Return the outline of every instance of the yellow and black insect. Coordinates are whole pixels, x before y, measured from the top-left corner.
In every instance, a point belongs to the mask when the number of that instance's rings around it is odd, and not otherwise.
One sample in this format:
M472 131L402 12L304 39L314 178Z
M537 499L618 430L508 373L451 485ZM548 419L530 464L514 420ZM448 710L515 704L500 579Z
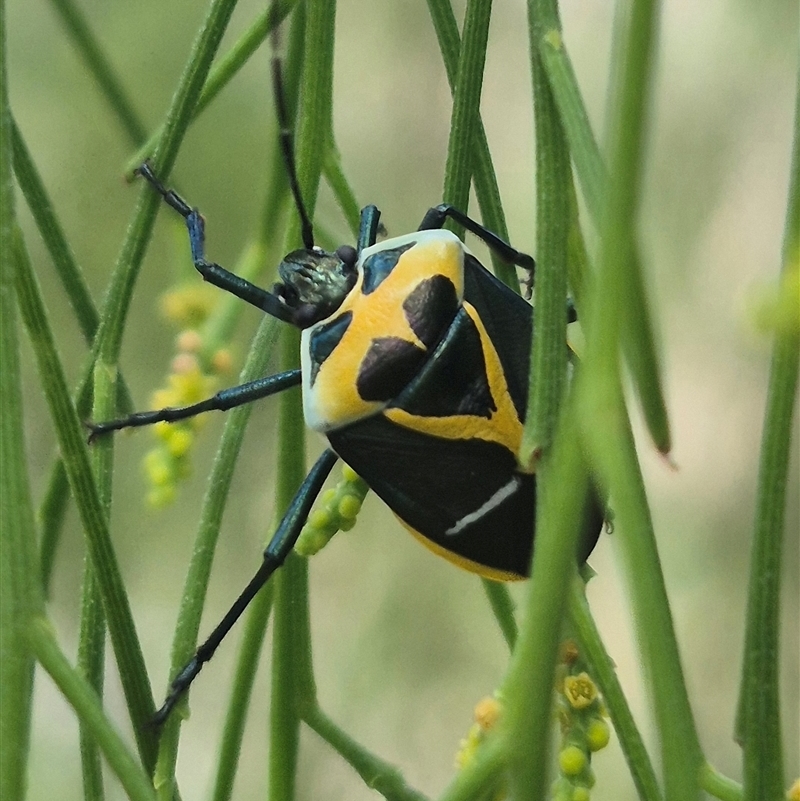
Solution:
M429 209L416 232L376 243L380 215L375 205L362 209L357 244L326 252L314 245L313 230L298 189L290 135L285 125L281 140L291 188L301 218L304 247L287 255L279 266L280 282L267 292L204 258L204 219L179 196L163 186L147 163L140 173L186 221L194 264L204 279L302 330L300 370L290 370L220 392L212 398L189 406L133 414L127 418L91 425L93 437L122 428L183 419L205 411L230 409L302 383L305 421L326 436L330 445L309 472L264 553L261 567L215 630L171 684L171 692L155 718L163 721L257 592L290 553L329 472L339 457L357 472L414 535L435 552L469 570L498 581L526 578L531 559L536 491L535 474L518 466L517 457L526 412L532 309L529 303L494 277L453 233L441 228L449 217L462 225L506 261L533 272L534 261L458 210L445 204ZM603 526L603 508L592 495L585 502L579 561L587 559ZM285 121L279 78L275 78L279 112Z

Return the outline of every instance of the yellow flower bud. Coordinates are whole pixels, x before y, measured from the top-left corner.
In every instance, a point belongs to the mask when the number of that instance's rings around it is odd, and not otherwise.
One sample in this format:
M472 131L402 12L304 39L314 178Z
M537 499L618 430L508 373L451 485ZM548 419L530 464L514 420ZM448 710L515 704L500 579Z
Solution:
M574 745L569 745L560 752L558 758L561 771L565 776L574 776L580 774L585 768L587 764L587 758L583 751L578 747Z
M576 676L569 676L565 677L563 690L564 694L572 707L576 709L584 709L593 703L597 696L597 687L587 673L583 672Z
M589 725L586 732L587 738L587 743L591 751L595 752L604 748L608 745L610 738L610 729L606 721L600 718L595 718Z

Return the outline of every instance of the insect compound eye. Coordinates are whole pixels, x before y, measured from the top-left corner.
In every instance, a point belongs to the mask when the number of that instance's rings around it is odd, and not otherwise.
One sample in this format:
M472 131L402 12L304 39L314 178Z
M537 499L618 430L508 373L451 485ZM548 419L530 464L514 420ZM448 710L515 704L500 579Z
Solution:
M349 245L341 245L335 252L336 256L340 259L346 271L355 271L358 255L356 249Z

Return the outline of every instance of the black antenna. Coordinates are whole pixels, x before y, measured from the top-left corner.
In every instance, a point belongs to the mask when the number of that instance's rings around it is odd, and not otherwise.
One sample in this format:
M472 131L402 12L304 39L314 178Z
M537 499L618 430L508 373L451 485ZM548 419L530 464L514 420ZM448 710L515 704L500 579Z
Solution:
M282 74L282 64L279 56L272 56L272 70L273 88L276 104L279 127L279 140L285 163L290 187L300 217L302 238L305 249L310 251L314 246L313 231L312 224L301 196L297 175L294 153L292 131L289 123Z

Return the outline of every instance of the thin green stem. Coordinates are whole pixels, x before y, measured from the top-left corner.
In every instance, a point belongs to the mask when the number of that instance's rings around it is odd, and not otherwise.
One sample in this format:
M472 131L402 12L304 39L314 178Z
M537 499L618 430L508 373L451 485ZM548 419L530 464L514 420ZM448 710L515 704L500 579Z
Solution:
M559 23L551 14L542 24L537 47L570 147L570 153L575 161L577 173L589 211L596 224L600 224L607 188L607 171L596 140L593 134L570 58L562 37Z
M191 117L192 122L199 116L238 73L263 42L281 23L296 4L298 0L274 0L256 19L225 55L221 56L210 72L199 96ZM165 123L157 128L128 161L124 169L126 177L131 181L137 168L154 153L164 133ZM135 143L140 144L141 139Z
M178 150L192 117L199 95L237 0L214 0L199 33L167 115L164 131L154 158L154 170L165 182L177 157ZM117 364L125 322L135 283L161 200L157 194L143 182L133 220L121 249L110 282L103 319L97 337L99 341L99 360L110 368Z
M91 559L86 558L84 563L79 644L78 649L78 668L101 700L103 695L104 667L106 632L105 617L103 613L101 589L97 581ZM81 756L85 798L89 801L102 801L104 794L100 750L89 727L81 720L80 731ZM112 492L112 467L111 452L106 449L94 449L90 456L99 498L104 510L106 522L109 518ZM111 419L116 408L115 385L115 375L98 369L94 377L94 391L95 409L102 419Z
M429 8L436 30L454 98L443 196L443 200L467 212L470 180L474 176L477 197L485 224L503 238L508 237L493 168L479 109L491 11L491 2L471 2L465 14L463 47L459 36L451 4L445 0L429 0ZM484 588L506 642L512 647L516 637L516 624L513 617L513 608L505 587L494 582L484 581ZM493 258L495 270L511 287L519 288L514 269Z
M396 767L374 755L357 742L346 732L337 726L321 709L315 702L303 710L303 721L343 757L343 758L359 775L367 787L376 791L389 801L426 801L426 796L407 785L402 774Z
M60 537L61 530L69 499L69 481L61 457L54 460L45 492L39 508L38 517L40 529L40 558L42 583L47 593L54 563L56 550ZM93 378L96 364L97 341L95 340L91 353L85 358L77 384L72 396L76 411L80 420L86 420L92 417ZM124 414L132 409L132 402L121 378L117 385L117 406ZM112 413L107 415L106 419L113 417Z
M702 766L700 777L700 782L701 786L706 792L723 801L742 801L743 797L743 789L741 785L724 776L706 763Z
M536 308L527 418L520 457L525 464L537 459L536 544L524 620L504 686L505 721L511 791L518 799L543 799L546 791L554 674L566 598L566 581L575 555L581 504L574 504L574 498L583 498L588 484L572 415L561 413L562 429L560 446L550 452L566 377L566 272L570 171L566 144L535 45L543 24L551 17L557 22L556 5L545 0L532 0L528 7L528 17L536 131L537 253Z
M508 747L507 742L499 736L494 736L483 743L472 761L460 770L454 779L439 798L439 801L473 801L477 799L483 799L488 791L497 789L499 784L502 780L502 774L506 767L506 762Z
M273 661L270 710L269 797L283 801L294 799L300 732L299 699L308 692L314 697L309 624L307 560L292 553L273 579L275 594L273 640ZM304 428L299 391L295 388L281 394L279 402L278 455L278 477L276 491L276 511L283 515L306 473ZM281 345L281 369L292 369L298 365L299 336L294 330L285 330Z
M34 661L24 635L30 621L43 608L35 549L35 527L25 454L23 414L15 285L15 256L12 244L15 226L14 197L11 176L11 118L8 102L6 55L5 3L0 2L0 366L0 397L3 403L0 418L0 743L0 797L9 801L21 801L25 799L31 722Z
M499 191L484 127L480 118L479 106L472 109L477 118L472 135L473 150L471 166L476 195L484 225L504 239L508 241L508 232L501 204ZM428 0L428 5L444 63L451 92L455 90L461 47L460 37L454 13L450 0ZM508 285L518 291L520 286L514 269L492 254L492 262L496 275Z
M315 697L309 624L307 562L291 553L276 577L274 619L273 664L270 717L269 795L275 801L289 801L294 797L299 743L299 707L313 702ZM299 187L308 213L312 220L332 117L332 89L335 4L332 0L315 0L306 5L305 40L295 151ZM279 455L276 510L281 513L286 509L305 475L304 446L304 423L298 390L289 390L281 395L279 417ZM282 346L282 370L297 366L299 354L299 337L296 331L285 331ZM301 241L298 215L293 214L287 235L287 251L297 247Z
M92 345L100 323L100 317L83 276L82 271L75 258L37 168L16 123L12 119L11 130L14 172L50 256L53 261L58 276L72 307L86 343ZM120 401L124 407L131 407L132 402L125 380L120 378L121 390Z
M359 225L361 208L342 168L340 155L334 139L332 135L326 151L324 170L324 176L334 195L344 215L352 236L356 237Z
M46 619L40 617L32 620L27 632L27 638L31 648L39 661L71 705L104 754L109 765L119 779L129 798L135 801L154 801L153 789L149 779L126 746L124 741L105 716L99 699L91 686L69 663L55 641L50 624Z
M135 110L114 69L91 30L87 21L77 6L70 0L50 0L53 6L59 14L68 34L85 64L90 75L95 79L102 93L115 113L124 131L134 145L140 144L146 137L146 129Z
M491 0L468 0L464 21L462 39L455 82L443 193L443 201L467 213L472 172L473 132L479 120L479 112L489 26L492 5ZM463 238L463 228L452 224L453 229Z
M736 737L744 749L744 801L781 798L784 783L780 717L780 695L779 666L781 573L787 486L800 357L800 330L776 330L773 347L760 457L758 486L748 594L743 665L736 725ZM795 123L791 175L782 253L783 258L782 275L800 270L800 235L798 228L800 209L800 82L799 78Z
M36 356L41 382L55 428L59 447L84 530L87 550L91 557L101 591L104 609L137 742L144 764L151 770L155 760L156 737L147 725L154 711L153 700L129 604L110 537L105 513L92 472L83 429L71 400L38 284L20 233L15 237L16 283L20 308Z
M187 574L172 649L170 679L188 662L195 650L216 544L238 454L243 441L252 406L246 405L232 410L228 414L201 508L200 519L192 557ZM161 736L155 781L159 797L168 801L172 798L180 725L180 711L176 711L165 726ZM278 321L265 317L254 339L244 367L239 378L244 383L264 374L277 334Z
M512 794L521 801L540 801L546 797L556 658L564 619L569 580L573 570L583 504L575 504L575 498L583 498L588 488L588 478L578 439L574 410L567 406L561 413L559 428L549 460L546 492L537 492L537 524L536 545L523 622L502 692L505 713L502 722L507 754Z
M16 124L12 124L13 160L15 175L53 262L84 338L89 344L93 339L99 324L99 316L81 270L77 263L59 222L29 151Z
M90 560L86 558L84 562L84 573L81 591L81 620L79 640L77 669L102 702L103 690L105 646L106 630L100 591L94 575L94 570ZM92 730L85 720L80 720L80 744L84 797L88 801L101 801L104 797L102 766L98 744L94 738Z
M569 233L569 213L571 172L566 140L536 44L541 35L545 22L557 18L556 4L547 0L531 0L528 7L531 69L535 120L536 147L537 273L534 291L536 308L530 364L528 408L519 459L525 464L531 463L547 450L552 440L566 380L567 270L567 245ZM547 467L543 465L542 475L546 482Z
M581 655L591 666L591 675L598 682L640 799L644 801L661 801L662 795L651 761L633 717L617 675L615 665L607 653L590 612L585 594L585 586L583 580L576 576L572 580L568 597L568 615L571 628L576 637Z
M505 584L487 579L482 579L482 584L504 638L510 650L513 651L518 633L517 624L514 615L515 605Z
M265 637L273 600L273 586L270 582L254 599L248 610L244 633L235 670L232 690L225 721L217 762L212 801L228 801L232 796L234 783L248 711L260 655Z
M12 121L11 134L15 174L74 312L84 338L91 346L99 324L99 316L80 269L75 259L43 183L18 127ZM55 553L68 500L68 482L60 458L55 460L38 517L40 529L40 557L42 564L43 586L48 586ZM88 378L94 366L91 359L84 371L84 377L75 396L81 418L89 416L91 403L91 388ZM125 380L121 378L119 384L120 407L126 410L131 408L131 399ZM115 409L108 415L113 418Z
M630 298L627 293L634 261L634 229L638 207L657 16L656 3L647 0L633 5L622 53L622 62L611 90L613 99L610 116L610 183L602 229L598 274L586 329L586 354L578 380L581 420L594 465L614 504L616 536L625 567L644 668L660 735L665 798L686 801L699 797L698 779L702 755L685 685L671 613L658 558L647 499L622 392L619 356L621 321Z
M590 214L596 226L601 227L606 203L608 176L597 142L593 135L571 63L557 21L550 17L543 26L538 42L538 49L569 144L569 148ZM652 321L646 298L637 244L633 241L631 263L626 286L627 301L620 306L625 322L622 346L628 361L650 434L660 452L667 453L671 446L671 436Z

